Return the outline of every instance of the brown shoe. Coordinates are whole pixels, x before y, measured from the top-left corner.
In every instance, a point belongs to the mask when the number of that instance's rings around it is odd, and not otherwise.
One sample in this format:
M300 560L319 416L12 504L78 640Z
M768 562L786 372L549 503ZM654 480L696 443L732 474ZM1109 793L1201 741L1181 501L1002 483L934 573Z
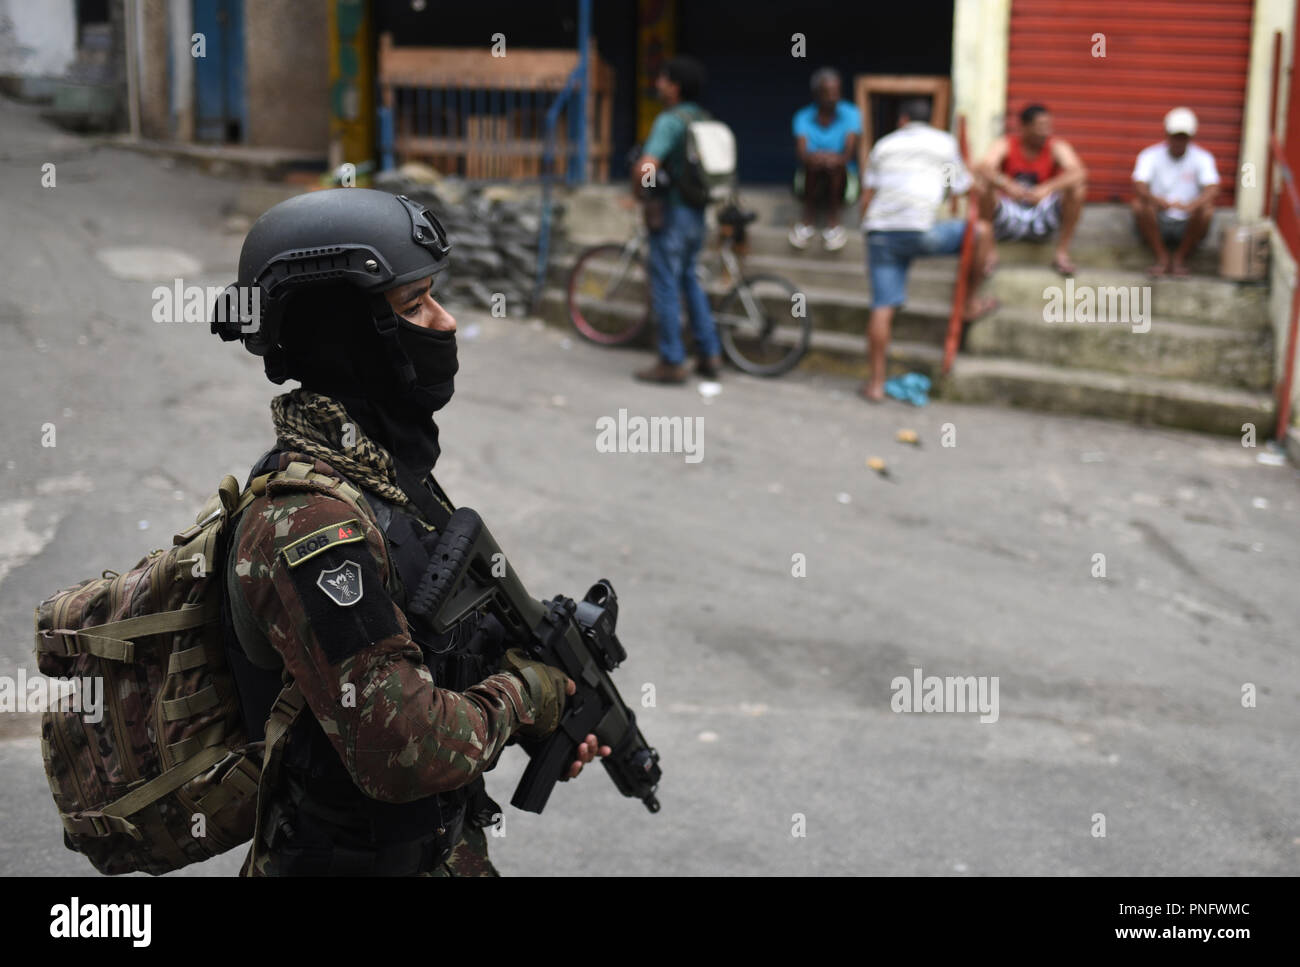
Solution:
M716 355L708 357L701 357L698 361L696 367L696 373L706 379L715 381L720 379L722 361L720 356Z
M649 382L668 384L678 384L686 382L689 377L689 369L685 364L679 365L673 365L666 362L661 359L654 365L644 370L638 371L634 374L636 379Z

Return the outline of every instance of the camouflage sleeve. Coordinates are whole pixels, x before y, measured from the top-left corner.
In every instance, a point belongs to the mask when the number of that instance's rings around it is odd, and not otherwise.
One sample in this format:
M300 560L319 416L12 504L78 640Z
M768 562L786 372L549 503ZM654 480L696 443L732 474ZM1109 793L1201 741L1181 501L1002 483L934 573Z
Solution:
M256 500L245 513L232 550L239 587L265 636L281 657L355 782L366 795L385 802L406 802L461 787L492 766L517 726L533 723L536 710L520 678L508 672L493 675L462 693L437 688L402 613L386 589L389 565L381 530L341 500L318 493L297 493Z

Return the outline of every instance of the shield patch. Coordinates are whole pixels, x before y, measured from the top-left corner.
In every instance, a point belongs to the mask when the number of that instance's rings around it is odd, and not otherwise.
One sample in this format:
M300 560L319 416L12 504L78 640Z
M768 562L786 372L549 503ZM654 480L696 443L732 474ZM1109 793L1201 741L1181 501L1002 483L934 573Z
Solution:
M340 606L347 607L354 605L363 598L361 566L355 562L348 560L336 568L322 570L317 579L317 586L332 600Z

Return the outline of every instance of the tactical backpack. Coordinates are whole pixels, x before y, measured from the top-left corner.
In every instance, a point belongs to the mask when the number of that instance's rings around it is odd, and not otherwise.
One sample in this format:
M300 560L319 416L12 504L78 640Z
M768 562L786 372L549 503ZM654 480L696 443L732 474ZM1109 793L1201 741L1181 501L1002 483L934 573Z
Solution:
M736 173L736 148L734 134L727 125L714 119L702 111L697 115L682 111L677 114L686 124L685 142L681 169L677 174L676 184L684 202L694 208L704 208L711 204L725 202L734 192Z
M102 874L144 871L157 875L221 854L252 839L262 814L258 790L274 784L289 728L305 704L299 689L290 683L278 694L267 724L265 742L247 743L235 682L227 664L221 619L227 546L235 517L262 493L309 489L340 497L360 513L361 493L344 481L315 471L312 465L294 461L284 470L258 476L242 493L235 477L226 475L191 527L174 536L171 549L154 551L124 574L110 572L54 594L35 609L38 670L49 677L101 679L104 706L100 720L92 723L79 711L52 707L43 712L41 748L48 780L64 826L65 846L86 855Z

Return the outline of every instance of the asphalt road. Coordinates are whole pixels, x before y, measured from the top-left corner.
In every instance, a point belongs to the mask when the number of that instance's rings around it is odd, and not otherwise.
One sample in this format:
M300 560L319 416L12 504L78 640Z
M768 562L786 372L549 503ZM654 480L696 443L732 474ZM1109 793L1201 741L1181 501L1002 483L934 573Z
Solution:
M461 313L459 390L440 420L444 453L438 476L455 500L480 511L534 595L579 594L598 576L611 579L621 596L620 634L631 656L616 676L662 756L661 814L621 798L599 768L560 788L542 817L507 809L505 835L489 841L504 874L1122 874L1294 874L1300 871L1296 572L1300 567L1300 473L1261 463L1235 440L1087 420L944 403L866 407L845 380L800 374L769 382L729 374L719 395L633 383L644 355L594 348L534 323ZM51 132L26 110L1 100L0 365L5 393L0 418L0 675L33 674L31 608L52 591L112 568L122 570L185 526L225 472L241 476L271 440L267 383L257 360L207 334L204 324L151 321L154 284L231 282L241 234L222 226L240 185ZM42 769L34 716L0 712L0 874L88 874L89 863L65 849ZM599 453L597 420L627 414L703 418L703 459L689 463L681 453ZM982 724L977 714L893 712L893 679L925 675L997 678L998 721ZM511 748L488 787L504 803L524 762ZM165 253L128 258L146 278L128 281L103 258L142 245ZM228 853L183 875L230 875L242 856ZM889 460L891 481L866 469L869 455ZM894 442L903 427L919 432L921 449ZM56 187L41 187L43 163L56 164ZM163 257L185 256L198 264L179 272ZM1244 684L1256 686L1257 707L1242 707ZM1106 577L1093 576L1095 554L1105 554ZM940 445L944 424L952 424L956 446Z

